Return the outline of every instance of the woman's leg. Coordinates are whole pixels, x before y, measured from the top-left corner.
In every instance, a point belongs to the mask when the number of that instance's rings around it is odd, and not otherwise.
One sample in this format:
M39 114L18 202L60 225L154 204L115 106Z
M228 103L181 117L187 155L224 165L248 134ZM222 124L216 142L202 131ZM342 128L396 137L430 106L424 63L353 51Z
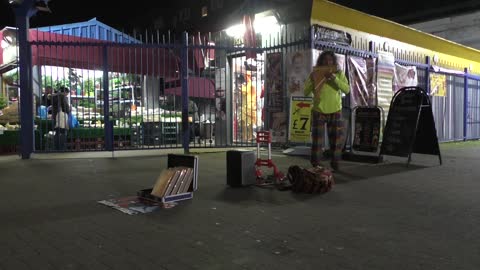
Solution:
M343 150L343 145L345 138L345 134L343 122L342 113L338 112L329 115L327 123L329 140L330 144L330 148L332 152L332 167L334 170L338 169L338 162L341 158Z
M54 131L55 131L54 138L54 150L60 150L60 133L58 128L55 128Z
M66 150L66 144L67 130L65 129L57 128L55 129L54 144L55 150L59 150L62 151Z
M318 112L314 111L312 113L311 130L312 128L312 136L311 159L311 164L314 166L319 165L320 160L322 159L323 153L322 149L324 141L325 129L325 124L324 115Z

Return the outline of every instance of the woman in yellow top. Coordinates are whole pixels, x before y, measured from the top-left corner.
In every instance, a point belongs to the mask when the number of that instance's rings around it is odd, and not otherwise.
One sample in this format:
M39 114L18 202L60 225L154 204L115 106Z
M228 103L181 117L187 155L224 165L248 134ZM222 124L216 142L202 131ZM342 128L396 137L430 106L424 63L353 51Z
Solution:
M257 101L256 88L252 80L252 76L250 71L247 71L246 75L246 83L241 87L242 95L242 107L241 118L242 140L244 142L249 142L253 140L254 136L254 126L257 122Z
M311 121L312 132L311 162L313 166L319 165L323 151L322 147L325 140L325 123L327 127L330 147L332 154L331 166L333 170L339 170L338 162L341 158L342 150L345 137L345 130L342 115L342 92L348 95L350 88L347 79L344 73L338 69L336 57L334 53L330 51L326 51L321 53L312 72L305 82L304 89L304 93L307 97L313 94L312 123Z

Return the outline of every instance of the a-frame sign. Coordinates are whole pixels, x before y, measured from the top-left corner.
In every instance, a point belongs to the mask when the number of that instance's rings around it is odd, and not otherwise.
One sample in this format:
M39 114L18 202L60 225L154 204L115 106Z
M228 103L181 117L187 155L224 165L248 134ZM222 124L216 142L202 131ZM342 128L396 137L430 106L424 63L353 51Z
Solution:
M407 165L411 162L411 153L438 155L440 163L442 162L435 125L430 98L422 88L418 87L404 87L396 92L392 100L385 127L381 146L380 155L388 155L404 157L408 157Z

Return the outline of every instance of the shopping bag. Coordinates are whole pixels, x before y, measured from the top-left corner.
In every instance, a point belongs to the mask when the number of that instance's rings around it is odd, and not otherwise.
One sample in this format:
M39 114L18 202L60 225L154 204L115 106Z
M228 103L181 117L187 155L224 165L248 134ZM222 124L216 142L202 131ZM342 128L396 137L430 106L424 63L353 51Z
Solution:
M69 125L68 118L69 120L68 114L62 111L59 111L56 116L55 123L55 128L65 129L69 129Z
M74 114L70 113L68 116L69 122L68 121L69 125L69 128L75 128L79 126L79 124L78 120Z

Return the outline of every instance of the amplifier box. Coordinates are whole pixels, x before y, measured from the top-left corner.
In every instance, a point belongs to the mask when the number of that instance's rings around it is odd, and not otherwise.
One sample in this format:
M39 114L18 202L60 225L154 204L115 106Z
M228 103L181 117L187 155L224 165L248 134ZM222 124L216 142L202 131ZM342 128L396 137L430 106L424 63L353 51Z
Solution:
M247 186L256 184L256 169L255 164L256 160L256 156L254 151L235 150L227 151L227 185L232 187L236 187Z

